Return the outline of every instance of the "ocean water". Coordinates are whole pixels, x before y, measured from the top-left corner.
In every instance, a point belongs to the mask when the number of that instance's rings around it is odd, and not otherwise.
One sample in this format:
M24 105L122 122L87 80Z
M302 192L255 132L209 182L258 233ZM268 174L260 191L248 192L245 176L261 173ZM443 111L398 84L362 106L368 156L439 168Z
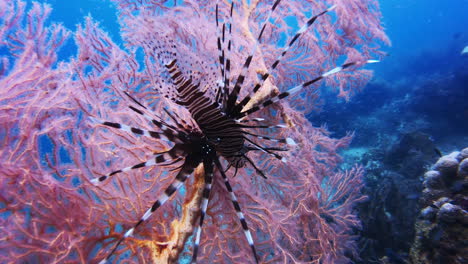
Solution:
M466 55L460 54L468 44L468 34L465 27L467 20L465 13L468 8L468 1L464 0L454 1L421 0L403 1L393 0L379 2L383 16L382 21L386 33L392 42L390 47L382 48L388 54L382 62L372 67L375 72L373 80L365 90L349 102L341 100L335 101L335 95L331 95L328 101L331 105L324 108L323 112L310 114L310 120L322 123L326 123L337 136L342 136L348 131L359 131L359 123L355 118L366 119L362 112L370 112L376 115L375 110L387 105L395 112L394 119L389 112L388 120L375 126L385 126L381 132L390 134L396 128L407 132L414 129L410 123L420 122L420 128L428 131L450 150L450 144L455 145L459 136L467 135L467 122L466 91L464 74L467 70ZM91 15L116 43L122 44L115 6L110 0L91 0L69 1L50 0L44 2L49 4L54 8L48 21L57 21L73 31L83 20L85 16ZM450 94L438 95L420 87L431 81L450 82L450 80L443 80L454 74L458 76L452 80L458 83L447 89ZM77 52L73 41L69 41L59 54L61 59L65 60ZM449 125L450 135L437 128ZM412 105L390 105L405 100ZM364 133L356 133L357 139L361 135L367 139L369 130ZM442 93L443 87L433 88ZM342 115L349 111L355 115ZM368 120L372 120L373 116L367 116Z
M340 150L341 160L340 169L351 169L356 163L361 164L366 171L363 181L362 193L371 198L357 205L356 214L362 223L362 229L353 231L356 238L359 256L348 257L348 263L406 263L415 259L410 256L416 231L415 224L421 208L420 201L423 190L424 174L440 156L468 147L468 53L462 54L463 49L468 46L468 0L381 0L382 23L391 41L391 46L383 44L381 50L386 53L379 63L371 66L374 74L370 82L357 94L347 100L336 97L336 93L323 91L322 96L324 102L321 110L308 113L307 118L315 126L326 125L333 138L341 138L351 131L355 133L353 140L348 148ZM116 7L110 0L86 0L70 1L50 0L41 2L50 4L53 10L48 21L61 23L74 32L87 16L91 16L118 46L124 46L117 20ZM58 53L59 61L68 61L79 51L73 40L69 40ZM47 156L53 148L46 138L40 141L41 156ZM6 212L2 216L7 220L11 213L5 198L0 207ZM71 163L70 156L66 152L59 154L64 163ZM6 248L0 248L0 256L8 256ZM180 263L188 263L187 256L179 258ZM124 232L122 225L117 225L116 230ZM130 250L119 256L129 257ZM323 217L328 222L334 222L333 218ZM190 252L190 241L184 251ZM125 263L120 259L111 259L116 262ZM40 263L31 258L29 263ZM55 259L58 264L67 262ZM3 258L6 263L15 263ZM102 249L100 244L94 251ZM80 187L80 181L73 184ZM460 254L458 247L454 253ZM440 258L441 263L449 263ZM0 133L0 139L6 137Z

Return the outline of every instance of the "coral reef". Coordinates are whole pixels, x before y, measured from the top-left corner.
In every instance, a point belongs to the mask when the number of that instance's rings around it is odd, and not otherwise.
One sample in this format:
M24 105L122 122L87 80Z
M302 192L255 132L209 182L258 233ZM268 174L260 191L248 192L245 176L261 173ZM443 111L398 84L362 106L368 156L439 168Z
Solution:
M411 249L411 260L413 264L434 263L451 263L455 264L467 263L468 259L468 245L467 247L468 236L468 147L461 151L457 151L441 157L434 165L432 169L428 171L424 174L424 188L422 197L420 201L423 209L420 211L419 218L415 225L416 233L413 245Z
M1 58L0 81L0 262L49 263L92 263L101 260L126 228L135 224L174 176L173 169L155 167L123 173L101 188L91 185L89 179L109 172L118 167L130 165L147 160L152 152L166 150L169 143L95 127L87 118L92 116L134 124L153 129L147 121L133 114L123 93L129 91L158 114L168 105L154 88L161 85L157 68L153 68L153 58L141 56L142 45L149 31L157 29L166 30L177 42L179 48L204 61L214 61L216 52L213 13L215 1L185 1L182 5L170 6L167 1L116 0L125 49L116 44L89 16L76 32L69 32L59 24L46 24L51 9L48 5L33 3L28 12L23 1L0 0L0 44L7 54ZM293 98L292 104L282 103L262 114L273 123L281 121L291 126L284 132L270 134L295 138L299 146L284 156L292 162L281 164L268 155L260 153L252 158L268 173L268 181L253 175L252 170L245 170L231 180L252 231L262 262L348 263L350 258L357 257L356 237L351 230L361 227L353 207L366 198L361 193L363 169L359 168L343 171L338 170L340 158L336 151L349 145L351 134L334 140L324 127L314 127L304 118L304 113L315 109L319 100L318 88L314 87ZM298 45L278 68L274 80L265 86L265 93L273 93L328 70L344 53L353 59L379 55L377 40L388 41L380 25L377 1L337 1L286 1L279 7L274 30L268 27L252 66L254 70L245 86L250 87L282 51L277 49L278 42L291 31L285 20L287 16L295 15L302 24L307 20L302 10L323 10L331 3L336 3L336 22L330 17L323 19L315 31L322 35L305 34ZM126 263L171 262L186 260L191 250L190 235L193 231L193 222L184 220L186 215L197 215L197 205L190 200L199 189L196 177L192 177L174 199L160 210L115 252L114 262L121 260ZM250 251L220 177L216 177L201 244L201 263L243 263ZM231 60L242 66L248 48L252 46L270 1L242 1L241 11L233 17L237 29L233 33L236 45ZM327 82L337 87L338 95L347 98L356 92L371 76L369 69L341 73ZM72 33L79 52L67 61L57 61L57 52ZM229 5L222 5L220 13L229 14ZM187 113L174 108L182 118ZM349 42L361 48L349 47ZM233 68L233 74L241 69Z
M367 152L361 161L366 165L365 187L363 191L370 198L359 206L359 217L362 221L363 227L359 243L361 252L362 263L370 263L398 259L402 261L407 258L414 236L414 227L420 207L419 200L423 188L421 178L425 170L438 158L434 150L435 145L428 135L420 132L414 132L402 135L399 140L385 150L377 148Z

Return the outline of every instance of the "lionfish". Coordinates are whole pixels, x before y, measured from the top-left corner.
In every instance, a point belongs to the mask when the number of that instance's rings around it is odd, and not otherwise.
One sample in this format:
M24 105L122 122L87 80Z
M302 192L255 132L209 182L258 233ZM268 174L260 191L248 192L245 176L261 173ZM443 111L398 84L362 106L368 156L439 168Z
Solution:
M286 125L262 125L263 118L247 118L252 114L278 102L327 77L355 65L378 62L373 60L349 62L325 72L317 77L276 95L271 95L247 109L243 109L253 103L253 98L271 74L268 72L264 73L249 95L239 99L240 92L256 49L256 45L246 59L233 85L230 84L231 61L229 56L232 44L231 32L234 1L230 6L230 15L228 23L220 23L218 5L216 4L217 45L220 73L217 83L211 87L205 87L193 77L192 72L183 68L180 63L182 59L173 40L166 36L161 36L161 39L147 40L154 47L150 55L155 56L166 72L167 82L172 86L172 90L161 90L164 96L174 103L187 109L196 125L178 119L177 115L164 109L174 124L170 124L162 119L156 119L144 112L150 110L127 92L124 92L135 105L128 107L137 114L146 118L160 130L159 132L146 130L119 123L101 120L91 117L93 121L99 124L131 133L157 139L162 139L173 143L173 147L164 152L157 153L152 159L132 166L116 170L91 180L93 184L98 185L116 174L145 167L171 164L182 162L176 177L133 227L127 230L100 264L106 263L125 239L133 235L135 229L150 218L153 213L172 197L201 163L204 168L204 186L200 208L199 220L194 230L195 235L193 244L192 263L196 263L204 219L207 211L213 179L217 171L221 176L234 208L256 263L259 259L251 232L226 173L229 168L239 169L249 165L261 176L266 179L265 174L247 154L251 151L262 151L284 162L287 160L276 152L289 150L279 147L264 147L250 137L288 145L297 145L292 138L274 138L252 133L248 129L286 128ZM333 10L335 5L309 18L287 43L279 56L270 67L274 71L285 55L303 33L321 16ZM276 0L271 7L256 39L257 43L261 43L262 37L270 17L282 0ZM221 157L229 164L227 169L223 167ZM208 93L215 91L215 96L208 95Z

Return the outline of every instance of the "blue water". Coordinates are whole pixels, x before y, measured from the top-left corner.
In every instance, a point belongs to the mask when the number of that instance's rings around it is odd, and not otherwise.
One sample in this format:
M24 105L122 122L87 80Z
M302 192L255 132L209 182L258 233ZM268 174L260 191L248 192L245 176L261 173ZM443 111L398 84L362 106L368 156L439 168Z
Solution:
M314 123L326 123L337 136L342 136L348 131L357 131L354 143L359 145L360 139L365 140L370 136L374 138L381 134L396 137L395 128L400 128L399 133L411 132L411 130L420 130L430 133L447 151L462 139L466 144L466 138L458 139L464 134L468 134L468 110L464 103L467 96L463 76L467 71L467 56L460 55L463 48L468 45L467 15L468 9L468 0L388 0L379 2L383 16L383 24L393 45L382 48L388 54L381 63L372 66L375 71L374 79L362 93L354 97L347 103L336 99L334 93L329 97L322 113L311 113L310 118ZM67 28L74 30L88 14L95 19L117 44L122 45L114 4L109 0L89 0L71 1L47 0L53 8L50 20L62 22ZM71 39L59 53L61 59L65 60L76 52L76 47ZM427 83L433 80L450 83L451 87L435 87ZM373 123L372 132L363 123L365 118L367 123L379 118L380 122ZM448 136L436 130L440 127L448 127L452 133ZM456 75L455 79L447 80L443 78ZM410 123L417 118L420 125ZM447 112L449 108L448 120L444 120ZM427 84L435 90L424 88ZM385 105L389 109L381 109Z
M429 134L439 147L447 152L468 145L468 100L468 54L462 57L461 52L468 43L468 15L468 1L404 0L379 1L383 15L383 24L392 43L390 47L384 48L388 55L379 63L372 67L375 71L374 78L364 90L347 103L332 97L328 97L328 104L321 113L313 113L308 116L314 122L326 122L335 135L340 136L351 130L356 132L356 137L352 146L359 147L365 146L374 147L382 143L384 138L392 142L405 133L420 131Z
M392 46L387 49L389 55L383 63L375 66L377 77L387 77L395 71L399 72L402 63L409 63L425 53L443 54L449 56L460 53L462 48L468 44L468 35L466 27L468 20L467 16L468 0L448 0L444 1L432 0L388 0L379 2L383 16L383 22L387 34L392 42ZM91 15L111 37L116 43L121 43L116 12L113 3L109 0L84 0L74 1L46 0L53 8L50 21L62 22L67 28L75 30L77 25L82 23L84 16ZM440 67L437 65L433 65L435 70ZM448 60L446 65L450 65L452 61ZM420 60L421 64L427 63ZM411 76L411 71L406 73Z
M433 64L432 66L434 70L450 67L456 57L460 58L460 53L464 46L468 45L468 31L466 27L468 20L467 14L468 8L468 1L464 0L448 0L444 1L430 0L387 0L385 1L379 1L383 15L383 20L386 32L392 41L392 46L389 50L390 55L385 62L377 66L377 76L389 77L389 73L396 70L400 75L398 68L405 64L418 60L418 64L425 64L430 62L430 57L425 59L419 56L426 54L433 54L432 56L442 55L446 56L447 61L443 65ZM406 73L411 76L411 70ZM418 71L417 66L413 70Z
M76 31L78 25L82 25L85 17L90 16L99 23L102 29L107 32L112 39L117 43L122 43L119 31L119 26L117 20L117 15L115 5L109 0L76 0L72 1L52 0L39 1L40 2L49 4L53 9L48 22L60 22L67 28L73 31ZM60 60L65 60L76 53L77 48L72 39L69 39L65 46L60 50L59 57ZM34 2L29 0L27 2L29 3Z

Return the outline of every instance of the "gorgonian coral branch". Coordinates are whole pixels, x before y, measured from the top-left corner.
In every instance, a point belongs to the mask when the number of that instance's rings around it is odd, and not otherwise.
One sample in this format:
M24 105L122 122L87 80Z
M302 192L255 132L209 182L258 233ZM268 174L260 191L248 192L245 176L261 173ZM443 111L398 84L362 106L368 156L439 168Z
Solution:
M151 55L141 59L136 55L143 50L150 54L147 37L163 32L177 41L180 51L194 59L216 64L214 1L186 1L182 5L172 6L163 1L117 1L125 49L116 44L91 18L87 18L73 35L79 51L68 63L57 61L56 54L71 33L59 25L47 26L46 19L51 9L46 5L34 4L26 13L24 2L0 0L0 43L10 56L2 58L0 88L0 215L0 258L2 262L29 261L52 263L76 261L81 263L99 261L111 245L143 214L176 174L176 165L162 168L152 167L121 174L100 188L92 186L89 179L102 175L123 164L127 166L148 160L154 152L169 150L171 143L95 126L86 117L91 116L120 121L149 130L154 129L148 121L127 107L133 103L124 93L129 92L156 113L164 113L163 107L174 109L180 119L188 120L188 112L162 99L161 93L153 88L167 89L161 78L164 74ZM288 129L266 132L271 137L293 138L299 145L284 156L290 163L280 163L272 156L258 151L250 157L267 172L268 178L255 177L252 170L242 171L230 180L251 229L262 262L347 263L348 251L356 253L351 227L360 226L351 208L363 198L358 192L362 170L354 169L348 172L338 172L336 168L340 160L337 151L349 143L351 136L333 140L325 127L313 127L298 109L306 112L315 108L320 95L316 86L294 97L292 101L263 110L261 114L273 124L282 122L288 125ZM379 13L368 11L378 9L375 1L355 1L338 6L336 16L324 18L315 30L320 34L307 33L284 60L263 87L263 97L283 91L313 75L322 74L342 53L357 58L379 53L369 42L372 37L387 41L379 23ZM131 262L184 259L189 255L190 235L194 228L193 221L198 215L200 176L188 179L184 190L153 216L155 220L144 224L116 252L116 258L125 257ZM245 256L251 254L234 210L228 193L219 191L225 189L222 177L215 177L200 246L200 262L244 263ZM306 20L305 7L313 13L332 4L324 1L284 1L265 31L264 40L257 48L241 97L250 92L261 75L268 71L278 55L281 38L294 31L285 20L286 15L296 16L300 24ZM233 46L231 57L233 64L232 77L239 73L271 1L244 1L233 15ZM348 87L351 80L360 85L368 78L368 73L359 71L338 75L335 80L343 90L339 96L349 96L356 90ZM230 5L220 1L220 13L227 17ZM351 50L344 48L350 43L363 49ZM359 12L361 19L349 19L352 13Z

